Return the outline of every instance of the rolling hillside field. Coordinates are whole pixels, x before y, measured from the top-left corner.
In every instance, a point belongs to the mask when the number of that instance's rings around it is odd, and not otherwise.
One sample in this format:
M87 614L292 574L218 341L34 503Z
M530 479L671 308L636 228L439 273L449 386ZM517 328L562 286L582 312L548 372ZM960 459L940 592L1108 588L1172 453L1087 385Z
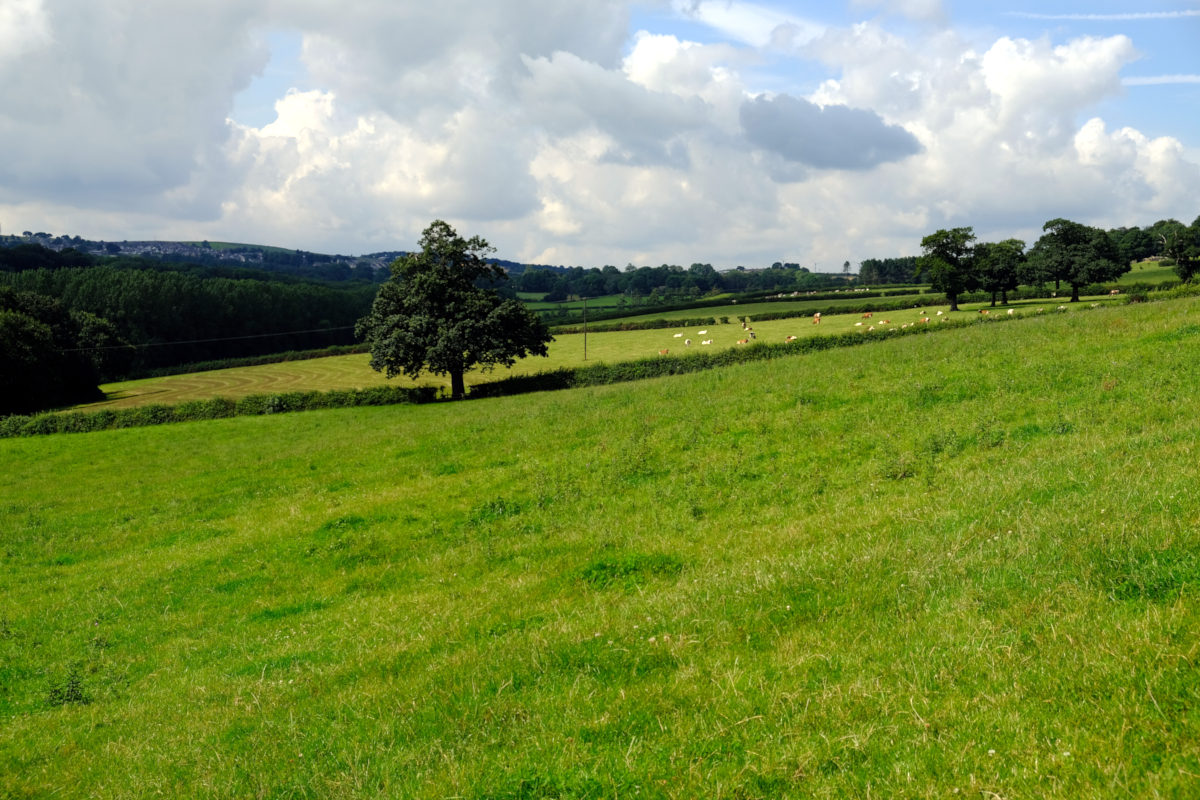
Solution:
M1200 447L1200 298L1049 315L636 383L471 402L324 411L0 441L6 481L0 505L0 797L525 798L1194 797L1200 794Z
M360 354L122 382L101 386L108 399L76 408L82 410L131 407L153 403L171 404L219 396L235 398L249 395L301 391L365 388L390 383L369 367L369 355ZM731 316L729 325L588 334L588 360L614 362L654 356L664 349L677 353L684 349L684 341L690 337L693 349L736 347L739 340L748 336ZM950 319L974 316L984 304L963 305L962 311L950 314L945 306L929 306L918 309L880 314L865 322L860 314L827 316L819 327L806 318L752 323L759 341L780 341L790 334L799 337L863 330L887 319L893 327L914 323L923 311L936 321L938 309L944 311L942 318ZM468 373L468 386L492 381L514 374L526 374L585 363L583 334L557 335L548 357L520 360L512 369ZM427 375L414 380L400 376L389 382L400 386L428 385L449 388L449 378ZM1058 307L1044 300L1013 303L1014 315L1036 315L1038 308L1049 312ZM785 310L782 304L755 304L759 310ZM1099 297L1068 308L1090 310ZM703 340L712 340L713 345L701 346Z

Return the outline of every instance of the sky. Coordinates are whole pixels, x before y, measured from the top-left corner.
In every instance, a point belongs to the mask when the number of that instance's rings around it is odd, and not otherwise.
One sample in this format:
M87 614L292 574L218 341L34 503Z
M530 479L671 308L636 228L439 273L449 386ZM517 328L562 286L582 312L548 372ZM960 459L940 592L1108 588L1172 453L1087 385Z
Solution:
M1169 216L1191 223L1200 211L1200 2L880 0L741 2L730 0L341 0L0 0L0 232L32 230L107 240L179 239L245 242L350 254L412 248L434 218L491 241L499 257L533 263L605 266L710 263L719 269L786 261L839 272L842 262L918 254L920 238L941 228L971 226L982 240L1036 239L1045 221L1062 217L1104 227L1147 225Z

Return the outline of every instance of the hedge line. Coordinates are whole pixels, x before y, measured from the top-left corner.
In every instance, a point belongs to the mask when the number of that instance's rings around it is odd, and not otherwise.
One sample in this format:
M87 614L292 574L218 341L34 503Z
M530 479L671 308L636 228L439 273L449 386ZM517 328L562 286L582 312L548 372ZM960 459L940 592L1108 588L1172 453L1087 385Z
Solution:
M272 364L370 352L370 344L355 344L300 351L288 351L267 355L206 361L132 372L123 380L133 380L164 377L233 368Z
M414 387L382 386L359 390L345 390L298 392L269 395L249 395L236 400L222 397L186 402L176 405L157 404L130 408L89 412L50 413L33 416L10 416L0 420L0 438L5 438L60 433L78 433L245 416L255 416L308 410L427 403L435 400L439 392L438 387Z

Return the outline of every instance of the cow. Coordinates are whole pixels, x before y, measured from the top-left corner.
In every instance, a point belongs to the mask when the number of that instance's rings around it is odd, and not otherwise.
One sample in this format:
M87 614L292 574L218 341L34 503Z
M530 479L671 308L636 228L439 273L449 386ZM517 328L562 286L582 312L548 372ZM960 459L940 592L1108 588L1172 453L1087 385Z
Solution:
M868 319L873 317L873 313L866 313L862 315L862 319Z
M698 331L698 335L703 335L707 334L707 330L700 330L702 331Z
M937 316L942 316L943 314L943 312L942 311L938 311L937 314Z
M928 324L931 318L927 317L923 317L920 321L924 324Z
M980 314L982 315L986 315L990 313L989 310L981 309L980 310Z
M670 352L666 349L664 349L659 351L660 356L661 355L666 355Z
M748 344L749 340L747 339L737 340L737 344L741 345Z
M819 312L814 314L813 323L814 324L820 324L821 320L821 315Z
M797 337L792 335L790 335L786 337L785 341L789 342L794 341L798 338Z
M691 340L689 339L685 339L685 347L690 347L691 343Z
M1120 294L1120 290L1118 289L1114 289L1110 291L1109 295L1112 296L1116 296Z
M713 343L713 342L712 338L708 340L704 340L700 343L703 345L709 345Z
M750 329L749 332L749 338L752 339L756 339L756 335L753 330L754 329Z
M1010 317L1011 316L1014 314L1014 310L1012 309L1008 309L1007 313Z
M684 335L682 333L678 333L674 335L674 338L682 338Z

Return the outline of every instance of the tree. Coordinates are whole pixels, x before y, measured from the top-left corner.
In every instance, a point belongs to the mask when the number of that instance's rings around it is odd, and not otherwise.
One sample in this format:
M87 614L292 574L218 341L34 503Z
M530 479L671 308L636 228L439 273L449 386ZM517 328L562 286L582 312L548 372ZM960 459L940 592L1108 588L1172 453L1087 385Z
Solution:
M979 285L973 258L973 243L975 239L972 228L966 227L939 231L923 238L921 245L924 254L917 261L916 275L927 277L935 291L944 292L949 300L952 312L958 310L957 299L959 294L977 289Z
M1161 250L1163 255L1173 260L1175 264L1174 270L1181 281L1189 281L1200 269L1200 219L1189 229L1180 224L1175 226L1160 234Z
M1123 262L1119 250L1105 231L1063 219L1048 221L1043 228L1045 232L1029 253L1025 282L1040 284L1050 280L1068 283L1072 288L1071 302L1079 302L1079 287L1113 280L1130 271L1130 263Z
M1025 259L1025 243L1017 239L1010 239L997 243L980 243L975 246L975 257L981 288L992 295L991 306L996 307L996 294L1001 293L1003 305L1008 305L1007 292L1017 289L1019 282L1018 274Z
M414 378L424 371L451 377L452 397L459 400L465 395L464 373L478 366L487 371L499 365L509 367L528 355L546 356L551 335L539 317L518 301L501 299L495 291L475 287L477 279L507 280L506 272L485 260L495 250L478 236L464 241L450 225L437 219L423 232L420 251L396 259L391 265L392 278L382 285L369 314L357 323L356 334L371 344L371 367L391 378L401 374Z

